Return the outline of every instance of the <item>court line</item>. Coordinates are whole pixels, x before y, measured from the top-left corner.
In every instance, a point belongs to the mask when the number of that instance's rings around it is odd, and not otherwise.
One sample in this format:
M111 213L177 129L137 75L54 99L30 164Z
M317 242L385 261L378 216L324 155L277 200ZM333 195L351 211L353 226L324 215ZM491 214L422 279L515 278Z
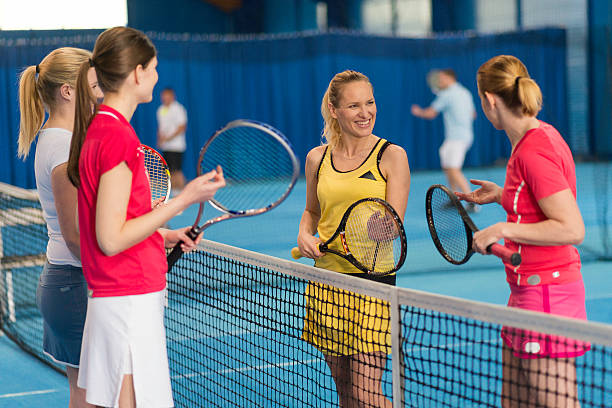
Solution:
M496 344L501 343L502 339L499 338L494 340L478 341L469 341L454 343L444 344L436 347L428 346L411 347L402 352L405 354L410 354L416 352L420 352L424 350L439 349L453 349L467 346L471 347L475 345L486 344Z
M298 365L306 365L314 363L323 361L322 357L317 359L314 359L297 361L293 361L284 363L268 364L256 366L251 367L249 366L238 368L230 368L219 371L211 371L192 373L187 374L175 375L171 377L172 379L189 378L197 377L202 376L209 376L212 374L225 374L237 372L259 371L266 370L270 368L277 368L288 367Z
M278 368L289 367L297 365L307 365L324 361L322 357L314 359L287 362L283 363L274 363L255 366L245 366L237 368L228 368L220 371L214 370L184 374L174 375L170 378L175 379L201 377L206 377L212 375L238 373L253 371L261 371L273 368ZM490 340L479 342L464 342L444 344L438 347L412 347L405 350L403 354L408 355L425 350L436 349L449 349L475 345L484 343L495 344L501 342L501 337L500 339Z
M593 300L597 300L612 299L612 294L600 294L602 295L590 296L586 297L585 300L588 301Z
M11 398L27 396L45 394L55 393L59 391L60 390L54 389L50 389L46 390L42 390L32 391L17 393L6 394L0 395L0 398Z
M188 335L183 335L176 337L171 337L171 342L179 343L195 341L207 339L218 339L228 337L240 337L244 335L258 334L262 334L268 332L276 332L272 329L262 329L254 330L242 329L237 330L219 334L204 334L197 336L191 337Z

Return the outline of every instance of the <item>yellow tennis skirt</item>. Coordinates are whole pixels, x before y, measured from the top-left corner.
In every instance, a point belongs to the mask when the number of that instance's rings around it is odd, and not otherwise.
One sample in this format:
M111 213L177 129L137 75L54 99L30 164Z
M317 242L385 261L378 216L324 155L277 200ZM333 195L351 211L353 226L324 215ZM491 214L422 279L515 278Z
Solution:
M305 290L306 308L302 338L326 355L338 356L377 352L391 354L390 317L389 303L381 300L334 287L330 285L310 282Z

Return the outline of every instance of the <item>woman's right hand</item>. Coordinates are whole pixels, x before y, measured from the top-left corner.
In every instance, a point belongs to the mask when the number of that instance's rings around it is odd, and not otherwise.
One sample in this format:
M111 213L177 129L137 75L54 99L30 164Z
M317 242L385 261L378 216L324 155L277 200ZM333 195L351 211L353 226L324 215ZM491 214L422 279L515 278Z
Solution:
M313 259L317 259L325 255L319 251L319 245L322 241L317 237L310 234L303 233L298 235L298 246L303 257L305 257Z
M462 200L478 204L486 204L494 202L501 203L501 197L503 189L494 183L489 181L482 180L470 179L471 184L480 186L480 188L470 193L455 192L455 195Z
M225 186L225 181L221 167L217 165L217 168L196 178L187 184L183 190L177 197L186 201L187 206L195 203L199 203L207 201L214 197L217 190Z

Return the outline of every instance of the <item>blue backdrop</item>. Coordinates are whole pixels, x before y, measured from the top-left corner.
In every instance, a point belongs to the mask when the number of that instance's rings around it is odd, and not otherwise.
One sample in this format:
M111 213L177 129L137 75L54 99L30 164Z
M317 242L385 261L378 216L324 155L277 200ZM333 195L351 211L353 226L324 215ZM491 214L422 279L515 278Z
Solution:
M543 91L545 106L539 118L554 124L564 135L567 129L566 53L565 32L558 28L511 33L477 36L468 33L417 39L369 36L355 33L338 32L318 34L241 37L149 33L159 52L159 80L152 103L140 106L131 121L143 143L154 146L156 130L155 111L159 104L159 93L166 85L175 88L178 100L188 109L188 146L184 168L186 176L193 177L199 148L215 129L236 118L248 118L270 123L288 136L302 164L309 149L319 144L322 125L320 101L331 77L337 72L347 69L358 70L368 75L373 83L378 110L375 133L404 147L408 153L411 170L439 169L437 150L443 138L442 119L429 122L410 116L411 103L428 104L434 99L425 82L426 73L433 68L454 68L461 82L473 92L475 103L479 105L474 74L481 63L498 54L512 54L523 60ZM18 125L17 78L23 67L37 63L53 48L70 45L91 49L98 31L73 31L0 33L0 138L6 148L0 150L0 181L27 187L34 187L32 156L24 163L16 157ZM475 125L475 142L466 159L466 167L487 165L509 155L509 144L504 134L494 130L479 109Z

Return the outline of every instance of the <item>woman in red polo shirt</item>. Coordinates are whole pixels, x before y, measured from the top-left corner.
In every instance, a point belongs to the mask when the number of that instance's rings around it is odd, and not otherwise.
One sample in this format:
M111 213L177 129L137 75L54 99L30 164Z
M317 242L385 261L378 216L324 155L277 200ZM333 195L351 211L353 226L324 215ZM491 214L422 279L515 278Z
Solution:
M81 68L78 81L75 123L68 167L69 178L78 188L78 211L83 272L89 288L88 308L83 337L78 385L86 390L86 401L95 405L109 407L173 407L166 348L163 318L167 266L164 246L171 247L183 240L183 250L193 249L196 244L185 235L186 228L173 231L159 228L175 215L191 204L212 198L217 189L225 184L220 168L194 180L185 187L182 193L165 205L152 210L150 189L144 166L144 155L140 147L140 142L129 122L139 103L151 102L153 89L158 77L156 51L150 40L140 31L125 27L117 27L105 31L97 38L92 56ZM86 73L90 66L94 66L100 87L105 91L104 102L92 112L93 99L87 88Z
M481 188L469 194L456 193L461 199L479 204L500 203L507 212L507 221L498 223L474 234L473 249L484 254L488 245L503 239L506 247L522 254L521 266L504 265L511 291L508 306L586 320L584 283L581 274L581 261L575 245L582 242L585 232L583 220L576 201L576 183L575 166L570 149L558 131L552 126L535 118L541 108L542 96L540 89L520 60L512 56L500 55L489 60L480 67L476 76L483 112L496 129L505 131L512 146L512 153L507 166L505 184L503 188L489 181L471 180ZM504 341L502 406L578 407L575 363L574 358L583 354L590 348L588 344L566 338L504 327L501 334Z

